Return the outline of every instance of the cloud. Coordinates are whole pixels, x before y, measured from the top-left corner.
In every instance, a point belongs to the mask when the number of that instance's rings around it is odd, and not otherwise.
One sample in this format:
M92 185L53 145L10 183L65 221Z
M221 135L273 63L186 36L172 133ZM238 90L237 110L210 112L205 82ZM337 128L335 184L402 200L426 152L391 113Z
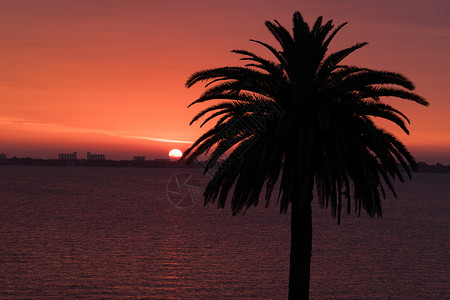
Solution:
M0 117L0 126L16 126L25 127L24 130L42 131L53 132L78 133L91 133L104 135L117 137L121 138L136 139L145 140L158 142L171 143L192 144L194 141L187 141L153 137L143 136L137 136L133 135L129 132L121 131L104 130L100 129L84 128L75 127L52 123L42 122L31 120L22 119L4 118Z
M125 137L137 139L148 140L160 142L180 143L185 144L191 144L194 142L192 141L174 140L170 139L154 138L150 137L136 136L122 136Z
M9 125L15 125L34 126L46 126L50 124L48 123L38 122L34 121L19 119L1 118L0 116L0 125L6 126Z

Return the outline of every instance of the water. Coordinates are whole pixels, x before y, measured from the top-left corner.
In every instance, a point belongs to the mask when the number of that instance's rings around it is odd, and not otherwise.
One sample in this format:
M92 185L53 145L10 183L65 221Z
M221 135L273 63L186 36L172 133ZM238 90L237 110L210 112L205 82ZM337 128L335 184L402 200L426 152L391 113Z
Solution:
M174 175L187 170L138 168L35 167L1 166L0 172L0 298L100 298L203 299L207 298L252 299L286 299L289 267L289 215L279 215L275 202L267 210L263 206L251 209L243 216L232 217L229 208L221 211L212 205L204 207L199 199L194 197L195 202L184 206L171 192ZM312 299L333 298L357 299L364 298L401 298L405 299L450 298L449 278L450 260L449 227L450 174L421 174L415 174L413 181L397 186L399 200L390 198L383 202L383 218L344 216L339 227L328 211L321 211L314 202L313 252L311 278L311 295Z

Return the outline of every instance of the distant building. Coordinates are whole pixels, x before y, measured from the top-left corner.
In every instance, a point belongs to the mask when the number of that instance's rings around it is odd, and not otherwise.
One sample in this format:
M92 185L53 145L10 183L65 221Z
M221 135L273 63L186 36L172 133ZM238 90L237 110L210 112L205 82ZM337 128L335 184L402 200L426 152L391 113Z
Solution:
M133 159L135 161L145 161L145 156L134 156Z
M87 160L106 160L106 158L105 154L92 154L89 152L87 152Z
M1 153L0 155L0 159L6 159L7 157L5 153Z
M73 154L66 154L62 153L58 154L58 159L61 160L77 160L77 152L73 152Z

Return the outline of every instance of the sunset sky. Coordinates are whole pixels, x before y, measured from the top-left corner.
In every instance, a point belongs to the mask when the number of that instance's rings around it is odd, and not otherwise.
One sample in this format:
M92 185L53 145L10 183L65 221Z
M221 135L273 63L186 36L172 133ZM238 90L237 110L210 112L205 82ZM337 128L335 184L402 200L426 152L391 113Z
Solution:
M86 158L86 152L101 153L112 159L132 159L132 155L144 155L149 159L166 157L169 150L175 148L186 149L204 130L195 125L189 127L189 121L202 106L186 108L203 90L201 86L186 89L184 83L190 74L201 69L241 64L236 55L229 52L233 49L248 49L269 57L269 53L248 41L253 38L277 45L264 25L264 21L276 19L290 30L292 26L292 14L298 9L310 24L320 15L337 23L350 22L334 40L330 50L335 50L365 41L370 43L347 59L346 63L403 73L415 83L417 92L430 102L430 107L426 108L410 102L391 99L390 103L408 116L411 120L410 137L396 129L392 131L410 148L418 161L450 163L450 101L449 96L450 0L359 1L355 0L332 1L244 0L211 1L135 0L120 1L108 0L0 0L0 151L8 156L54 158L60 153L79 152L79 158Z

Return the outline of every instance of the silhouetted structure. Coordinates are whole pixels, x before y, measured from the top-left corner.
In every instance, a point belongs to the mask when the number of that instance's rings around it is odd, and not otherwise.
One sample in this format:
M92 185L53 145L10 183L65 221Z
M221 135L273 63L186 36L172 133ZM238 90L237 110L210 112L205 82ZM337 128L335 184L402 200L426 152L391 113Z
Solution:
M197 83L206 82L207 91L191 104L215 100L220 101L197 114L190 124L205 116L207 122L217 117L218 121L184 153L190 161L210 150L210 157L204 171L211 169L222 156L227 159L221 164L204 191L205 203L216 202L222 209L232 188L231 207L234 214L258 204L261 191L266 186L266 204L270 201L271 193L280 176L280 212L286 213L290 205L291 217L291 243L289 289L289 299L308 299L309 287L312 235L311 204L315 187L321 207L331 206L332 214L340 220L342 204L346 205L348 214L353 210L359 214L364 209L371 217L382 214L380 198L385 196L385 189L391 190L395 194L391 179L403 180L402 167L410 177L410 169L417 169L414 159L402 143L391 134L377 127L371 119L375 116L391 121L408 133L406 115L379 100L383 96L410 100L423 105L428 105L425 99L414 93L414 85L403 75L392 72L374 70L341 64L344 58L367 43L360 43L327 56L328 45L345 23L333 30L332 20L323 24L320 16L311 28L297 11L294 15L292 34L277 22L265 22L266 26L282 48L278 50L264 42L254 41L272 53L274 59L268 60L246 50L233 50L249 64L245 67L226 67L200 71L191 75L186 84L188 88Z
M73 154L68 154L62 153L58 154L58 159L61 160L77 160L77 152L73 152Z
M106 160L106 155L104 154L92 154L89 152L87 152L87 158L88 162L90 160Z
M145 156L134 156L133 159L135 161L145 161Z
M8 156L4 153L0 153L0 159L6 159L7 157Z

